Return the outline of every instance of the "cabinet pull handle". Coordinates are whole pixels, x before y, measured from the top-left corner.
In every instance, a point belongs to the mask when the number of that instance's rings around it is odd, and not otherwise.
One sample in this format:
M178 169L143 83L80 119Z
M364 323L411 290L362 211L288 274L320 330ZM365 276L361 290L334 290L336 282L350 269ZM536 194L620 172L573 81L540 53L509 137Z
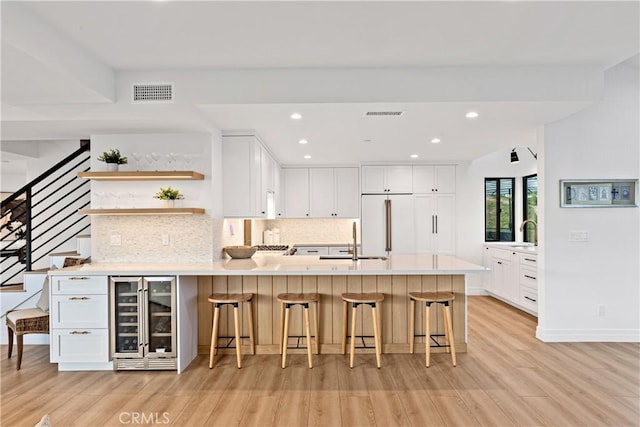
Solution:
M87 297L83 296L84 297L70 297L69 300L88 300L91 298Z
M71 332L70 333L70 334L75 335L84 335L92 333L88 331L73 331Z
M308 253L317 253L320 251L316 250L307 250Z
M536 262L537 262L535 259L525 258L524 259L525 261Z
M525 274L524 277L531 279L536 280L536 277L535 277L528 275Z
M89 280L89 277L83 276L81 277L71 277L67 280Z
M527 296L524 296L524 298L533 302L535 302L538 300L534 299L533 299Z
M435 234L435 215L432 215L432 234Z
M439 216L435 215L435 233L438 234L438 217Z
M502 264L502 262L498 261L497 260L497 264L503 265Z

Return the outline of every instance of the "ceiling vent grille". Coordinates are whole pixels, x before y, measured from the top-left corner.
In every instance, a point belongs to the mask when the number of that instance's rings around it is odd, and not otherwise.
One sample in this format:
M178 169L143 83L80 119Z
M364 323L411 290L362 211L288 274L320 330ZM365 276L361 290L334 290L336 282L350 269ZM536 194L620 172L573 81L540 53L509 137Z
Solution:
M364 115L369 116L398 116L402 115L403 111L369 111Z
M172 83L137 83L133 85L133 103L169 103L173 102L173 96L174 92Z

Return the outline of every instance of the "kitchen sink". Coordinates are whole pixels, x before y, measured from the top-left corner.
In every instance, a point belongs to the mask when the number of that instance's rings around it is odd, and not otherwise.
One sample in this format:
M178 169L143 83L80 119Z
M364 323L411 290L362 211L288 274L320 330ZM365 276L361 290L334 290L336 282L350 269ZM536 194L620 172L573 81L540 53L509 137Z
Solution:
M322 260L349 260L353 259L349 256L329 255L327 256L320 256L319 259ZM357 260L387 260L387 257L383 256L358 256Z

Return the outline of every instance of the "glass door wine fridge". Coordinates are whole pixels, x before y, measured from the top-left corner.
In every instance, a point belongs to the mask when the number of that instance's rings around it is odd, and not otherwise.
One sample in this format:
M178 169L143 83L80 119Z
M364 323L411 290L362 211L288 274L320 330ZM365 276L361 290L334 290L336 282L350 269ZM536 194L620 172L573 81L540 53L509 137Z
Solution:
M110 277L111 323L111 351L115 370L177 370L176 331L176 284L175 277Z

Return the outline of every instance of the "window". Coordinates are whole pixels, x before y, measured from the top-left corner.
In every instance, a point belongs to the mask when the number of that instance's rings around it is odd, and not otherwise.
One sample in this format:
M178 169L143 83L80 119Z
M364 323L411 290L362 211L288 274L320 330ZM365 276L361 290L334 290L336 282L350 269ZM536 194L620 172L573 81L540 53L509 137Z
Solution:
M515 178L485 178L485 241L515 241L514 222L514 196Z
M523 220L532 220L537 223L538 220L537 215L538 187L537 174L536 174L523 177ZM528 242L535 242L535 228L533 224L527 223L525 226L523 241Z

